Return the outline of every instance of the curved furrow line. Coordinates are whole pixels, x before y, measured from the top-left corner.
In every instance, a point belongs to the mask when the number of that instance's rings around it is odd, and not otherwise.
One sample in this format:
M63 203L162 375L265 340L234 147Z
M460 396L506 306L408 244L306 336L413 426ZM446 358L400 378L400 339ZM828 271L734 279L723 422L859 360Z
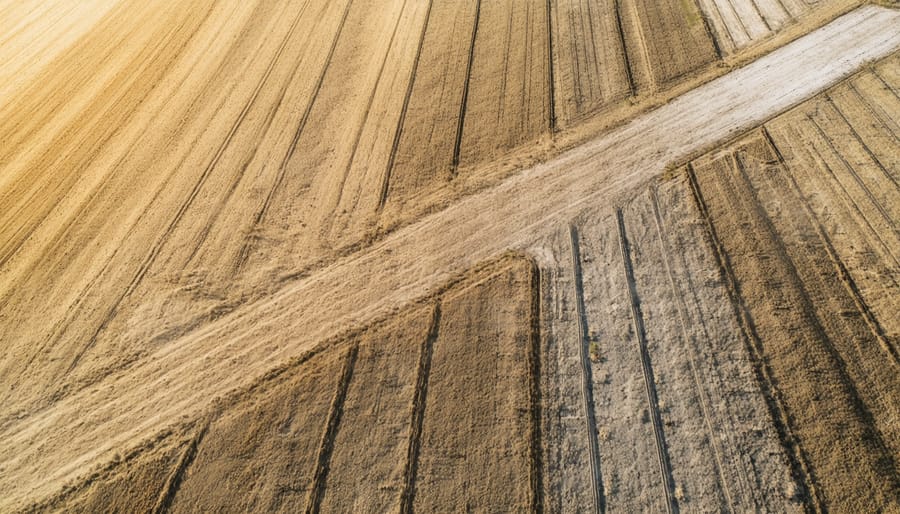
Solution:
M35 189L32 195L24 202L20 206L16 215L12 216L7 224L26 218L30 221L21 225L9 239L12 245L0 252L0 269L4 266L10 258L18 252L25 243L38 229L47 217L53 213L53 205L48 204L41 214L35 217L28 217L22 211L33 208L36 197L51 198L61 198L70 190L80 176L92 166L98 157L99 152L95 151L91 153L68 174L69 179L56 185L52 191L44 189ZM189 26L189 17L184 20L180 26L174 27L162 37L158 39L159 43L155 46L149 59L138 59L144 63L140 69L130 75L136 78L141 76L142 72L153 66L156 60L161 57L169 41L177 34ZM109 103L110 107L104 112L115 112L117 106L126 101L131 87L126 87L115 100ZM134 112L155 90L155 86L147 89L141 97L134 102L130 112ZM118 134L118 130L111 130L94 146L101 149ZM190 41L191 37L186 37L179 48L168 55L168 62L174 61ZM212 9L209 9L200 25L211 15ZM97 114L98 122L103 114ZM49 168L56 167L50 164Z
M300 120L290 145L280 164L276 178L272 186L269 190L263 204L254 217L249 234L246 235L244 243L233 266L234 271L239 271L248 259L252 248L256 230L264 221L276 192L280 187L286 175L287 166L295 151L322 86L350 10L353 0L348 0L325 61L313 90L311 97Z
M396 19L384 56L380 65L376 80L368 99L366 107L361 121L358 125L358 129L354 138L354 142L352 146L349 159L341 177L338 188L339 193L336 201L331 210L332 214L330 221L325 228L321 229L323 234L330 232L334 221L336 212L342 202L344 194L346 182L355 159L363 132L366 127L371 110L385 69L402 19L405 12L408 0L404 0Z
M194 185L187 198L180 206L162 234L157 238L124 291L117 298L92 336L83 348L76 353L69 367L69 373L76 367L85 353L95 344L98 337L116 315L120 306L136 289L148 272L172 233L196 197L208 177L218 163L259 94L269 77L274 66L276 59L272 59L262 78L257 84L256 88L223 141L218 148L213 158ZM157 192L157 196L161 193L162 189Z
M137 146L152 129L162 113L162 110L144 127L140 133L131 143L128 148L110 168L110 172L105 175L98 185L94 187L86 200L78 207L76 211L50 241L47 245L45 253L50 254L55 253L61 243L70 237L70 232L86 215L93 207L98 196L109 184L119 169ZM0 309L7 303L13 291L17 289L20 282L31 276L41 264L41 260L35 260L21 275L19 282L14 282L5 295L0 298ZM191 112L198 99L204 97L212 86L212 82L207 82L204 86L194 97L187 112ZM185 73L175 90L181 90L190 75ZM186 122L182 121L174 133L180 135ZM210 42L201 54L206 54L215 41L210 39ZM221 70L225 64L221 64L215 75ZM103 269L108 269L108 262Z

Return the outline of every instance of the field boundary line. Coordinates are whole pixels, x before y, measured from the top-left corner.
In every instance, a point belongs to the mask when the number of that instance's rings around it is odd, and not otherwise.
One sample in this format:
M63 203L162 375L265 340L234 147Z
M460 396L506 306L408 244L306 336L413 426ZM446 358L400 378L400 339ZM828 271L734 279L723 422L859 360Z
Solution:
M318 513L325 493L326 484L335 438L339 429L345 401L354 370L359 350L359 341L353 343L347 352L341 372L341 377L331 404L328 421L320 443L311 487L305 511L308 514Z
M542 341L541 312L542 293L541 282L541 271L536 261L530 258L531 278L530 346L527 353L527 359L529 382L529 396L531 419L529 452L530 470L531 500L532 511L536 513L544 512L543 474L542 409L541 378L542 365L541 360Z
M589 354L589 336L585 306L582 269L578 228L573 224L569 224L569 230L573 271L573 283L576 295L576 315L578 319L578 328L582 386L581 390L586 423L592 479L591 484L595 512L602 513L606 511L605 496L602 480L598 435L594 405L592 372Z
M413 510L419 455L421 447L421 436L424 422L424 418L434 345L438 339L442 314L440 299L433 306L432 316L427 334L421 345L416 384L411 413L410 430L406 462L403 473L404 483L400 499L400 514L411 514Z
M678 512L678 506L674 494L674 482L662 425L654 376L651 365L644 323L637 291L630 251L628 247L629 242L626 233L623 212L619 207L616 212L618 240L628 289L633 326L638 344L648 406L651 415L654 431L659 469L665 490L666 508L668 514L674 514Z
M815 477L799 440L794 434L790 422L791 418L787 407L781 399L782 395L767 363L761 340L752 317L742 299L739 283L731 267L730 259L721 242L699 185L693 165L689 163L686 170L695 203L704 221L718 267L727 288L735 316L754 365L759 382L782 446L786 451L795 481L805 490L805 511L815 513L824 513L823 500L816 484Z

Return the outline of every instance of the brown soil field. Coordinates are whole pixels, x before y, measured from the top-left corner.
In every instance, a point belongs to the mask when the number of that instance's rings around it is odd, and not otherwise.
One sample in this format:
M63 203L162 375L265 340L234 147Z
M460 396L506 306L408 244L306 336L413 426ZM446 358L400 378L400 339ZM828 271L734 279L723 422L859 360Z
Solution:
M651 2L640 0L285 0L242 2L0 0L0 78L0 382L0 512L413 511L900 512L900 30L900 10L848 0L711 0Z
M533 261L515 255L496 260L454 281L435 296L323 350L313 352L232 397L198 421L117 462L83 486L68 490L38 508L56 511L141 508L155 512L240 511L365 511L459 509L524 509L541 503L539 400L537 396L540 366L539 275Z

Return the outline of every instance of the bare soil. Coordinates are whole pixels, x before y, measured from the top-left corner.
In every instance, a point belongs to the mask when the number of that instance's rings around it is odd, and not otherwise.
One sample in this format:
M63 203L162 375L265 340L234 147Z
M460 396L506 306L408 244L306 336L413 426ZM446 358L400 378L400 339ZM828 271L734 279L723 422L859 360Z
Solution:
M896 319L900 274L900 12L886 8L846 1L738 0L651 2L368 0L172 4L161 0L93 3L0 0L0 58L0 181L0 406L0 511L227 511L540 510L874 512L900 509L900 322Z

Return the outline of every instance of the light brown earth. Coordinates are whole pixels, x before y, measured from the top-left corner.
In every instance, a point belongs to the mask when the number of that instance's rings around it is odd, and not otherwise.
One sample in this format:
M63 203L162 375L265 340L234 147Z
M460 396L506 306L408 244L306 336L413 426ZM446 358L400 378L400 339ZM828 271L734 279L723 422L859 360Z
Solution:
M899 326L896 318L900 280L900 12L866 6L832 20L857 3L733 0L729 2L368 0L223 3L4 1L0 7L0 160L0 339L0 511L335 511L431 510L808 511L864 512L900 510Z

